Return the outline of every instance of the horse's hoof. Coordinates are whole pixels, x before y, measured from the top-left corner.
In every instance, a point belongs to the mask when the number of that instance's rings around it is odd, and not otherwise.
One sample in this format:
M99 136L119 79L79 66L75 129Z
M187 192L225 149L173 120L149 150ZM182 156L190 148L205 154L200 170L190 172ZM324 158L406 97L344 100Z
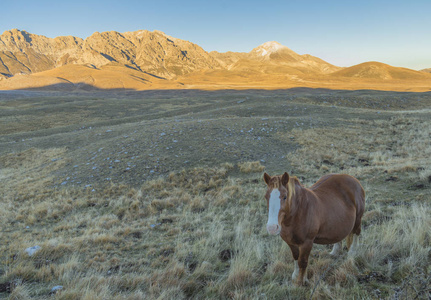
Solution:
M308 278L305 278L304 280L300 282L301 281L296 281L296 285L299 286L303 286L301 287L308 286L309 286L309 282Z

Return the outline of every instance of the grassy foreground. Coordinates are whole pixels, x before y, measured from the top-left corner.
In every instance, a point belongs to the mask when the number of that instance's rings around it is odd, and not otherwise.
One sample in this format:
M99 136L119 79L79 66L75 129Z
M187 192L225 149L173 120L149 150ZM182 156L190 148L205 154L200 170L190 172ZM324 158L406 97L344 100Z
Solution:
M238 154L238 158L214 154L213 160L201 160L199 164L188 167L169 161L172 171L158 174L138 184L126 175L110 181L93 179L85 168L75 167L87 164L76 157L81 149L70 145L46 142L47 136L56 135L56 127L65 130L65 124L50 126L48 134L36 130L32 138L43 146L19 147L4 151L0 157L1 172L0 217L0 298L21 299L203 299L426 299L430 298L431 246L431 167L428 160L431 155L429 111L422 109L415 111L396 109L376 118L374 111L356 107L339 109L346 114L325 114L328 103L314 103L315 98L306 98L311 103L306 108L316 119L307 126L283 127L279 119L266 120L268 112L258 105L262 99L257 99L251 111L259 115L258 122L277 122L279 130L272 130L266 137L275 144L292 145L271 159L249 161ZM280 238L269 236L265 229L267 215L262 177L264 169L271 174L285 169L309 186L326 173L346 173L357 177L364 186L367 196L360 246L356 257L329 257L330 246L315 245L310 256L308 275L309 287L297 287L292 284L293 261L288 247ZM232 111L232 125L250 122L240 111ZM91 184L63 179L74 169L84 170L75 176L77 181L87 177ZM143 129L141 123L128 123L115 128L141 128L143 136L157 126ZM4 139L30 131L8 127L9 132L3 134ZM24 250L36 245L41 249L30 257ZM240 146L244 139L239 129L233 138ZM199 134L210 132L214 127L203 125ZM64 286L60 291L51 294L51 288L58 285ZM295 108L306 101L302 99L292 104ZM290 117L294 118L298 111L292 108ZM212 151L199 148L205 154L210 155ZM102 161L94 167L102 169ZM114 144L111 135L107 142ZM251 147L259 147L249 141Z

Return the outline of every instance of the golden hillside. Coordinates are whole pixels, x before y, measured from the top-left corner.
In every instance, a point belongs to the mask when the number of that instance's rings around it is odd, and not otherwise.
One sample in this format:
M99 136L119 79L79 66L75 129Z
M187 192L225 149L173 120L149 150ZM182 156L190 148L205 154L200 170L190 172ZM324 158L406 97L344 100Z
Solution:
M413 70L406 68L394 67L383 63L377 62L366 62L347 68L343 69L333 73L332 76L349 77L354 78L375 79L392 80L390 79L403 80L412 80L429 79L430 77L422 72Z
M29 89L49 87L49 89L59 90L90 89L150 89L179 88L179 86L174 82L159 78L143 72L118 64L111 63L98 68L90 65L67 65L46 71L28 75L18 75L8 79L0 81L0 89Z

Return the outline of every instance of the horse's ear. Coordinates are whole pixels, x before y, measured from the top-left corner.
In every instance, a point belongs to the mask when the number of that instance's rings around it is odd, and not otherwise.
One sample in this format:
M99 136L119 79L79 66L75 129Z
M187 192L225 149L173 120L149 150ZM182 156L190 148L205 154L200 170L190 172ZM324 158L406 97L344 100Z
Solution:
M266 184L269 185L271 177L270 175L265 172L263 178Z
M283 186L287 186L287 185L289 181L289 176L287 172L286 172L282 175L281 182Z

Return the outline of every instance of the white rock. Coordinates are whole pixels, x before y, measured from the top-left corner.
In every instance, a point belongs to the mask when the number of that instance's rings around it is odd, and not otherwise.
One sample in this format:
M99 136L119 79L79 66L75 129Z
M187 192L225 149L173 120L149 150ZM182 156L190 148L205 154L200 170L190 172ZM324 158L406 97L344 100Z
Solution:
M26 251L29 256L30 256L34 255L37 251L41 249L41 247L37 245L36 246L30 247L26 249L25 248L25 253Z
M54 286L51 290L51 293L55 293L61 290L62 288L63 290L63 286L59 285L58 286Z

